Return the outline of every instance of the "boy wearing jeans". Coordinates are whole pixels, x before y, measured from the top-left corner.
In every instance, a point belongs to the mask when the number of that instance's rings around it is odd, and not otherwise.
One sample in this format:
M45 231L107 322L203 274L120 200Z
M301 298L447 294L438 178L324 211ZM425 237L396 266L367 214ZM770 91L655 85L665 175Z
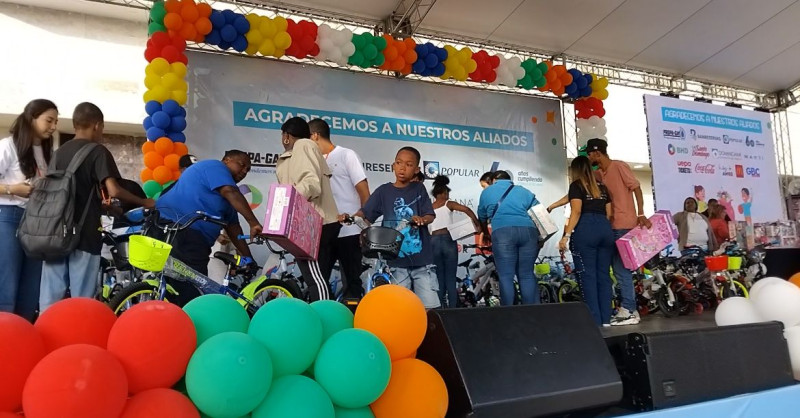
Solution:
M379 186L356 216L362 216L370 222L374 222L378 217L383 216L383 226L397 228L403 235L403 242L398 258L387 262L397 284L414 290L427 309L440 307L438 292L438 280L435 273L429 232L427 227L435 218L433 207L424 185L413 180L419 171L420 155L414 147L403 147L398 151L393 165L396 181ZM412 227L409 222L417 224Z

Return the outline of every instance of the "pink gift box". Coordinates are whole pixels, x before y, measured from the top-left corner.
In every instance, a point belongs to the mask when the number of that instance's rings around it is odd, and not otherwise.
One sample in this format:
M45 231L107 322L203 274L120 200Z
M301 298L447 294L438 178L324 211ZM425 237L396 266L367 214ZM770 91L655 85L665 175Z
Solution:
M266 216L263 226L263 234L289 252L296 258L316 260L318 252L322 227L322 217L314 208L292 185L272 184L270 188L266 209Z
M658 211L649 219L652 224L652 229L636 227L615 242L625 267L631 270L637 269L644 264L678 238L678 232L676 227L673 222L671 213L666 210Z

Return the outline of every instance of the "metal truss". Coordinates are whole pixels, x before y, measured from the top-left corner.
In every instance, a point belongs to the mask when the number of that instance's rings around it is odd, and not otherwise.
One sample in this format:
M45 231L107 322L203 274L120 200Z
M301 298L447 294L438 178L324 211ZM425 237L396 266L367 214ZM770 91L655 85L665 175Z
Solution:
M385 20L382 28L384 33L388 33L396 37L409 37L416 33L417 29L437 0L400 0L392 13Z
M788 113L785 109L772 113L772 127L774 132L776 160L780 180L781 192L784 197L789 197L787 190L788 184L795 178L790 133L788 119Z

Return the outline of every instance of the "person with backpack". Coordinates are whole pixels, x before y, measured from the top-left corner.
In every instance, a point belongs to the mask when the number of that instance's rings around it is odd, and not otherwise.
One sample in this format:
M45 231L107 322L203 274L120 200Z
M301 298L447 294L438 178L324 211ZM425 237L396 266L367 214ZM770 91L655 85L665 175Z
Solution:
M33 322L38 303L42 261L26 256L16 234L29 196L32 190L31 181L45 175L52 151L52 135L57 127L58 117L58 109L54 103L45 99L36 99L27 104L23 112L14 121L10 130L11 136L0 140L0 249L0 311L15 313Z
M44 259L42 270L39 306L41 313L64 297L68 288L72 297L94 297L100 263L102 242L100 233L102 205L99 189L101 185L105 186L109 196L137 206L152 208L155 203L152 199L143 199L132 194L119 185L121 176L113 157L107 148L99 144L103 137L104 119L102 111L92 103L85 102L77 105L72 118L76 137L58 148L50 164L47 177L37 180L19 231L19 236L27 253Z

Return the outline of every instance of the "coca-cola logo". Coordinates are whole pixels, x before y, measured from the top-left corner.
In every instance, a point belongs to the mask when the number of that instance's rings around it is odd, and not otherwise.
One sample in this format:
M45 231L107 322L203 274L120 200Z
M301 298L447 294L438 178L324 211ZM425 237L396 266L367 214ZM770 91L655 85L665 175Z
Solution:
M707 147L696 145L692 147L692 155L695 157L699 157L708 158L710 154Z
M715 174L715 165L711 164L697 164L695 167L695 172L701 174Z

